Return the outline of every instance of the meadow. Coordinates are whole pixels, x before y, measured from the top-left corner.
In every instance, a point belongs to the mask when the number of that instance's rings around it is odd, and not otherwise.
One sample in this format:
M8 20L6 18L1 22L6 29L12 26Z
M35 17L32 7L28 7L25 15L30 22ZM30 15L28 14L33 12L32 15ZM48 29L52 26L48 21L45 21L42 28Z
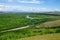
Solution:
M54 26L47 28L49 27L43 28L37 28L37 26L41 27L39 26L44 24L43 23L47 22L52 21L52 22L56 20L60 20L60 16L54 16L50 15L49 17L49 15L45 15L35 14L0 14L0 31L6 30L16 28L25 26L30 25L32 25L32 22L36 23L35 24L35 26L24 29L15 31L6 32L2 33L0 32L0 40L18 40L22 38L25 38L39 35L51 34L60 33L60 26L58 24L56 27L52 27ZM27 19L26 16L28 15L33 18L35 18L33 20ZM42 25L42 27L43 27L43 26Z
M60 40L60 33L55 33L57 34L53 34L41 35L42 36L39 35L31 37L19 39L17 40Z

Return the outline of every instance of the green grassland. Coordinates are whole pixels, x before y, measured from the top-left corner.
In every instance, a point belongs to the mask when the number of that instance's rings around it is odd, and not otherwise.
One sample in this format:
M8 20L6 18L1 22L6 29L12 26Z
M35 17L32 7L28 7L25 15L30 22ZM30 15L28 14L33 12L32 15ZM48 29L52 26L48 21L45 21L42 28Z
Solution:
M50 16L46 15L48 16L43 15L33 14L0 14L0 30L5 30L6 29L7 30L8 29L20 27L28 25L30 25L33 21L35 24L39 24L47 21L51 21L54 20L59 19L59 15L58 17L52 16ZM26 18L26 15L29 15L34 18L38 18L40 19L35 19L31 20Z
M29 25L31 25L33 21L35 24L35 26L20 30L7 32L1 33L0 34L0 40L20 40L21 38L25 38L26 37L27 38L28 37L40 35L51 34L60 33L60 26L54 27L47 28L49 27L45 28L37 28L36 26L40 26L40 24L51 21L60 20L60 17L59 19L60 16L51 16L52 15L48 16L50 15L46 15L32 14L0 14L0 31L4 30L8 30L9 29L21 27ZM28 15L34 18L38 18L39 19L35 19L31 20L26 18L26 15Z
M0 40L17 40L18 39L30 37L39 35L42 36L40 35L52 34L60 33L60 28L59 27L57 28L40 28L38 29L34 27L29 28L20 30L7 32L3 33L0 33Z

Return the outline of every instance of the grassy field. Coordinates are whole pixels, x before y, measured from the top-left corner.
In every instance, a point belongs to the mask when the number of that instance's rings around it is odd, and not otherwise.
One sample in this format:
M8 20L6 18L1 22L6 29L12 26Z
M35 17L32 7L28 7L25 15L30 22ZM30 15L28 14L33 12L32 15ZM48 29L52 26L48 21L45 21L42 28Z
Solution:
M56 21L51 21L42 23L39 25L37 25L37 29L38 28L41 27L39 28L44 27L55 27L60 26L60 20L54 20Z
M16 40L21 38L25 38L33 36L42 35L51 34L56 33L60 33L60 28L40 28L38 29L34 27L32 28L31 26L31 28L19 30L18 31L14 31L2 33L0 33L0 40Z
M59 19L60 16L52 16L44 15L32 14L0 14L0 30L5 30L15 28L24 26L29 25L31 25L32 22L36 23L34 24L38 24L48 21L50 21ZM38 19L33 19L31 22L31 20L26 18L26 15L28 15L34 18L40 18Z
M19 39L17 40L60 40L60 33L56 33L58 34L54 34L42 35L34 36L25 38Z
M40 24L44 24L43 23L51 21L54 22L56 20L60 20L60 17L59 19L60 16L54 16L45 15L31 14L0 14L0 31L4 30L13 29L11 28L16 28L28 25L31 25L33 21L35 24L35 26L20 30L7 32L1 33L0 34L0 40L20 40L21 38L25 38L34 36L41 35L51 34L60 33L60 26L53 27L53 26L49 28L48 27L46 28L37 28L36 26L39 26L40 27ZM34 18L33 20L28 19L27 20L26 15L29 15ZM36 18L38 18L38 19L34 19ZM53 23L53 24L54 24L55 23Z

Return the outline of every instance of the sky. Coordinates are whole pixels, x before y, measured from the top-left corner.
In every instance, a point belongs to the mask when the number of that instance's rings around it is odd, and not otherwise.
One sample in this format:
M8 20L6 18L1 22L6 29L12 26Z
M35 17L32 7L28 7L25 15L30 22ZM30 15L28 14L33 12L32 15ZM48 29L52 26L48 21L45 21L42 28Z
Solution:
M60 11L60 0L0 0L0 11L6 11L19 12L40 12L53 11Z

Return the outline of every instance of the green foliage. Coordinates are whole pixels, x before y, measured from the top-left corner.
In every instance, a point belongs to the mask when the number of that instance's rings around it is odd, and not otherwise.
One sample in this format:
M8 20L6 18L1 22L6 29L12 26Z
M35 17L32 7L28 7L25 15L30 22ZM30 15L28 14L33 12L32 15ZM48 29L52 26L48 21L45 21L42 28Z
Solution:
M3 40L9 40L7 39L12 40L13 40L22 38L27 37L39 35L49 34L59 32L60 33L59 31L60 27L59 29L55 28L56 29L47 28L49 29L45 28L42 28L38 29L34 27L32 28L33 27L25 29L24 29L16 31L7 32L3 33L0 33L0 39Z
M56 33L60 33L60 27L57 31L56 29Z
M33 21L35 24L35 25L43 23L49 21L57 20L59 18L53 18L55 17L52 18L51 16L45 15L47 16L43 15L31 14L0 14L0 32L2 30L6 30L14 28L21 27L28 25L31 25ZM55 33L60 33L59 30L60 32L60 27L58 30L58 27L54 28L56 27L52 28L40 28L38 29L34 27L31 27L29 28L16 31L12 31L3 33L0 33L0 40L14 40L22 38L27 37L38 35L41 35ZM33 18L38 18L40 19L35 19L31 20L26 18L26 15L29 15Z

